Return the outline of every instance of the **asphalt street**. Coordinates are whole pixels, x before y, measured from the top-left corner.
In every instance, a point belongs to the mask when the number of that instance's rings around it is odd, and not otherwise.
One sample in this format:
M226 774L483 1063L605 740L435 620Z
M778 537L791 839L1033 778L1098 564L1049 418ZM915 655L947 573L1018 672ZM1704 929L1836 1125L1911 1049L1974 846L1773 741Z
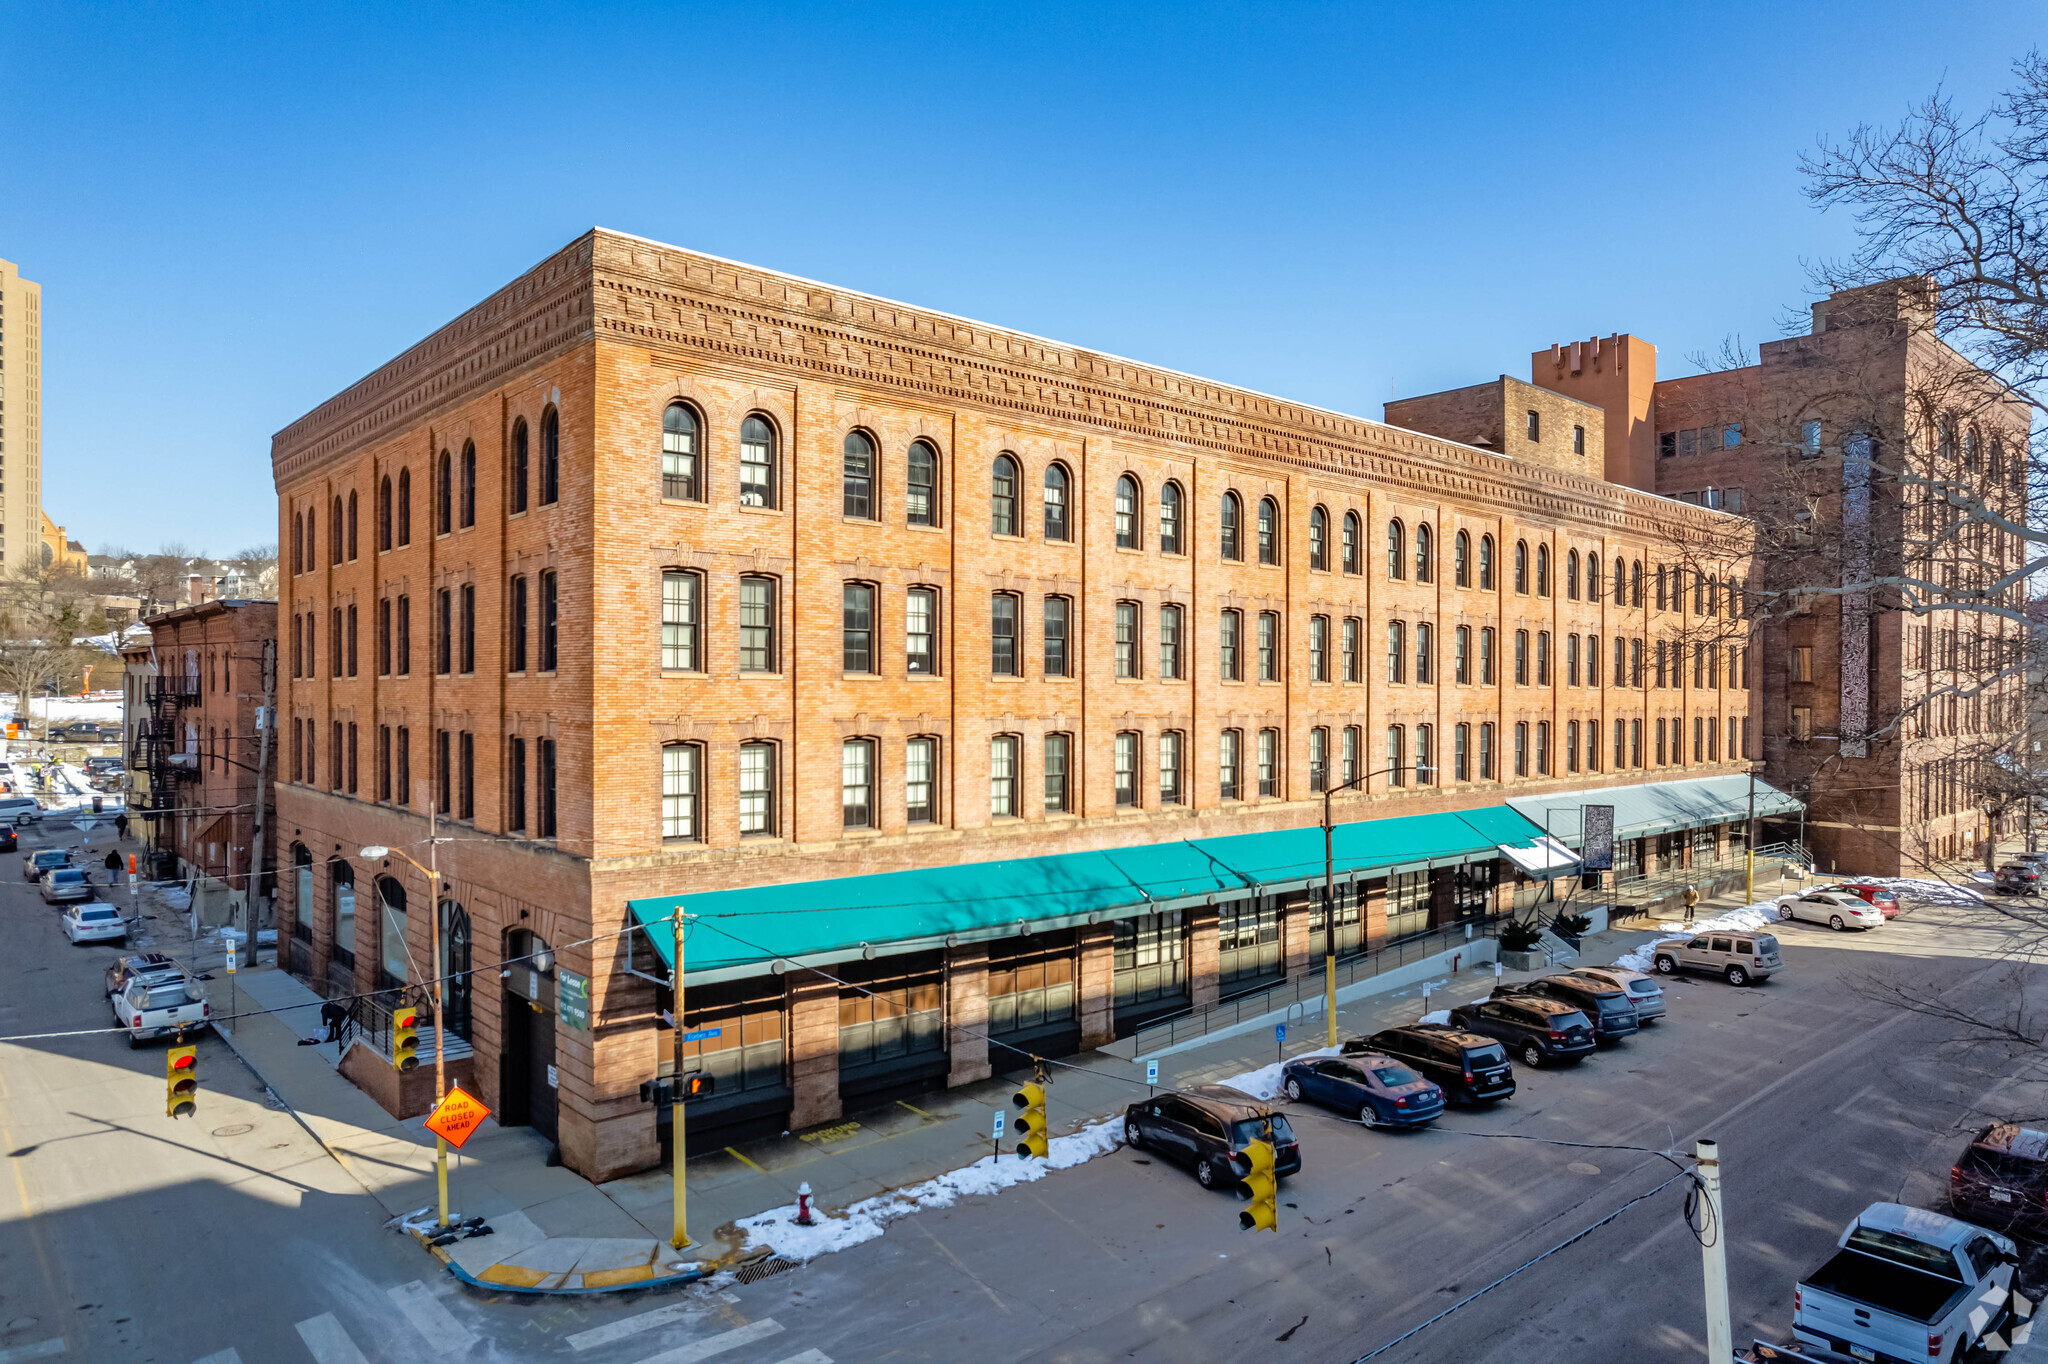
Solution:
M994 1197L901 1219L882 1238L749 1286L578 1301L525 1301L462 1291L408 1240L384 1228L381 1210L216 1039L200 1042L204 1098L196 1121L164 1117L161 1043L132 1051L117 1033L0 1043L0 1137L9 1171L0 1192L0 1364L38 1358L228 1364L454 1359L587 1361L591 1364L818 1364L889 1360L1356 1360L1617 1209L1673 1172L1657 1149L1689 1150L1698 1135L1719 1138L1726 1156L1729 1252L1738 1335L1783 1336L1796 1274L1818 1263L1847 1218L1873 1199L1932 1200L1965 1136L1989 1112L2046 1112L2027 1058L1953 1040L1949 1026L1870 1003L1849 982L1874 968L1984 996L2014 989L1994 928L1926 907L1868 936L1783 924L1787 974L1755 990L1700 979L1675 986L1671 1020L1568 1071L1518 1072L1519 1097L1490 1112L1455 1111L1431 1131L1389 1134L1297 1109L1306 1168L1283 1186L1280 1235L1239 1232L1236 1201L1144 1153L1124 1150ZM1379 1357L1388 1361L1703 1357L1700 1255L1673 1185ZM115 948L70 946L11 858L0 862L0 913L12 922L0 969L0 1036L108 1026L99 978Z

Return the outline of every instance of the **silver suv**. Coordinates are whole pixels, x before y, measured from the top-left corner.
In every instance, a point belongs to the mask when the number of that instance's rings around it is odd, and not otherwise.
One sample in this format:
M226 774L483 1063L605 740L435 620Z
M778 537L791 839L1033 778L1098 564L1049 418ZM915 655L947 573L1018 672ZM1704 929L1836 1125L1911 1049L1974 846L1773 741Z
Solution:
M1719 976L1736 987L1765 979L1783 968L1776 938L1769 934L1750 931L1704 933L1689 939L1675 938L1657 942L1652 956L1658 974L1670 975L1682 971Z

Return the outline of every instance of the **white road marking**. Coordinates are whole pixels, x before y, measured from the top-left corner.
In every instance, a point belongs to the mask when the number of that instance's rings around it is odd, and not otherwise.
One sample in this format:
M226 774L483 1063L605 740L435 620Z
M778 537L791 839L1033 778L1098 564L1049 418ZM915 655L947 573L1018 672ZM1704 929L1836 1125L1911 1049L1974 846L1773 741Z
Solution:
M17 1364L17 1362L50 1357L65 1353L67 1348L64 1338L60 1337L33 1344L0 1349L0 1364Z
M461 1352L475 1344L478 1338L454 1319L442 1302L434 1296L422 1280L391 1287L388 1292L397 1306L430 1347L442 1352Z
M367 1360L331 1312L296 1323L296 1329L317 1364L367 1364Z
M571 1335L566 1338L572 1349L579 1352L616 1341L649 1330L679 1322L710 1310L711 1303L702 1301L690 1301L672 1304ZM729 1303L738 1301L736 1296L728 1292L721 1292L714 1295L718 1300Z
M733 1349L760 1341L780 1333L784 1328L773 1319L767 1318L711 1337L666 1351L642 1360L639 1364L694 1364Z
M243 1364L241 1357L236 1349L231 1347L195 1361L195 1364Z
M831 1358L818 1349L812 1348L778 1362L781 1364L833 1364Z

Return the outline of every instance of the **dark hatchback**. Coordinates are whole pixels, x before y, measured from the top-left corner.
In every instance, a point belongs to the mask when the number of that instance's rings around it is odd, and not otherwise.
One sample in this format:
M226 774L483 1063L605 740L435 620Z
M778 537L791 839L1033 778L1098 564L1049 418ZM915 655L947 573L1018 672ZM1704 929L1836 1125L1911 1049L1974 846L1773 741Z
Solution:
M1493 998L1533 996L1561 1001L1578 1009L1592 1021L1596 1042L1610 1043L1635 1034L1641 1029L1638 1015L1626 992L1610 984L1566 973L1542 977L1519 984L1496 987Z
M1275 1175L1282 1178L1301 1170L1300 1146L1286 1116L1271 1105L1226 1085L1200 1085L1131 1104L1126 1111L1126 1145L1152 1150L1167 1159L1192 1167L1204 1187L1236 1188L1250 1167L1242 1151L1251 1141L1265 1139L1269 1129L1275 1150Z
M2037 1240L2048 1236L2048 1133L2012 1124L1997 1124L1982 1130L1952 1166L1949 1199L1953 1214L1977 1226Z
M1367 1039L1351 1039L1342 1046L1346 1055L1375 1051L1402 1061L1442 1088L1449 1102L1472 1104L1497 1102L1514 1096L1516 1086L1509 1060L1500 1043L1489 1037L1436 1024L1413 1024L1384 1030Z
M9 852L18 850L18 834L15 826L10 823L0 823L0 852Z
M1449 1014L1453 1025L1501 1041L1508 1052L1533 1068L1578 1061L1597 1048L1591 1021L1578 1008L1562 1001L1525 994L1454 1007Z
M1444 1094L1439 1087L1399 1061L1384 1055L1366 1053L1337 1057L1297 1058L1282 1067L1283 1089L1290 1100L1315 1102L1355 1118L1365 1126L1417 1127L1433 1121L1445 1110Z

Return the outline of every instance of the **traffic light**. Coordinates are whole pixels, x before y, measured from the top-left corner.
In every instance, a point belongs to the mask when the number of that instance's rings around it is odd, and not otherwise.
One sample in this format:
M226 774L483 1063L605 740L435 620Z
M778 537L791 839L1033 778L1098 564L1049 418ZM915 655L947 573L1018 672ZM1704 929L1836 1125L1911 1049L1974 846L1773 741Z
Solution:
M198 1088L196 1065L196 1045L177 1045L169 1048L166 1055L167 1114L173 1118L196 1115L196 1099Z
M419 1065L417 1032L418 1010L416 1006L404 1005L394 1010L392 1017L391 1061L394 1068L401 1072L409 1072Z
M682 1076L679 1085L680 1096L684 1101L711 1097L715 1089L715 1076L702 1072L690 1072Z
M668 1106L674 1102L673 1087L669 1080L656 1079L640 1082L639 1095L642 1102L661 1107Z
M1045 1106L1045 1091L1041 1084L1027 1081L1014 1096L1014 1104L1021 1112L1015 1123L1015 1130L1020 1140L1016 1151L1020 1157L1046 1157L1048 1127Z
M1277 1231L1277 1176L1275 1172L1275 1151L1272 1143L1265 1140L1255 1140L1246 1144L1244 1154L1250 1167L1241 1184L1241 1192L1250 1199L1250 1207L1240 1212L1240 1229Z

